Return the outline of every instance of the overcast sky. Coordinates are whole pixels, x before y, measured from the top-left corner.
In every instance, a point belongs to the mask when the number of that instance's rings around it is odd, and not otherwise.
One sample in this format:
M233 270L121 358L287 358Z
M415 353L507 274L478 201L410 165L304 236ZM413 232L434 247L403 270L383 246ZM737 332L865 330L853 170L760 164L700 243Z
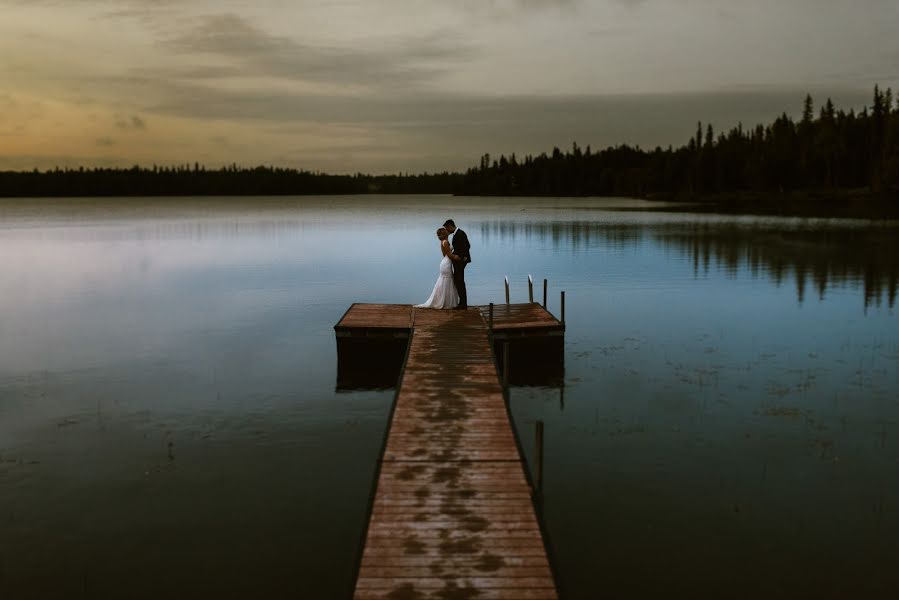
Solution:
M897 88L899 76L899 0L401 0L261 0L254 2L187 0L0 0L0 169L87 165L175 164L198 161L210 166L272 164L336 172L385 172L460 169L477 163L481 154L537 153L577 143L598 148L625 142L649 146L685 143L700 119L719 128L767 122L781 112L798 114L806 90L822 101L831 95L840 107L867 105L874 83Z

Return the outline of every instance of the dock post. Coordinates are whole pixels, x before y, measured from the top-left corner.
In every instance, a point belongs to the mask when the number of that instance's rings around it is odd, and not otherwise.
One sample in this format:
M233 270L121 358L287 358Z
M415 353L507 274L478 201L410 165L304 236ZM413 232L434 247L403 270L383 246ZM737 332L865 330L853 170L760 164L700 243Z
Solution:
M564 324L565 322L565 291L561 291L561 323Z
M543 488L543 473L544 427L544 423L541 419L536 422L536 468L535 479L536 491L538 494L542 494Z
M490 302L489 307L488 330L491 335L493 334L494 314L494 304Z
M502 376L504 389L507 389L509 387L510 375L510 346L509 342L503 342L503 371Z
M543 305L544 309L547 309L547 297L548 283L547 279L543 279Z
M533 304L534 300L533 295L533 280L531 275L529 273L528 278L528 285L529 303Z
M510 303L510 287L508 277L505 277L504 284L505 282L505 298L507 307Z

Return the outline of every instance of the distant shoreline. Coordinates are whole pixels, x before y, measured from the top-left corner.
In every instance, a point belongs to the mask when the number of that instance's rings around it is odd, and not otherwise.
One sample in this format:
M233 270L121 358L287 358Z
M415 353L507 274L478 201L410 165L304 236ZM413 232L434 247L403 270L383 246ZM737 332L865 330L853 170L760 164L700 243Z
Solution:
M679 204L695 204L713 212L729 213L792 216L852 217L878 219L890 219L899 218L899 192L874 192L867 190L810 190L778 193L742 192L725 192L700 195L678 194L652 194L645 198L649 200L657 200Z
M505 198L511 203L518 199L536 198L579 199L602 199L625 198L659 203L659 205L642 208L621 208L621 210L638 210L746 215L817 218L858 218L874 220L899 219L899 193L891 192L877 193L862 189L858 190L831 190L795 191L779 193L761 192L722 192L710 194L658 193L642 195L613 195L503 194L459 194L423 191L395 192L372 191L356 192L254 193L158 194L138 193L123 194L51 195L5 195L0 190L0 200L18 200L23 201L57 199L138 200L142 199L176 201L180 199L207 200L232 200L252 198L282 198L370 196L374 202L378 196L439 196L457 198Z

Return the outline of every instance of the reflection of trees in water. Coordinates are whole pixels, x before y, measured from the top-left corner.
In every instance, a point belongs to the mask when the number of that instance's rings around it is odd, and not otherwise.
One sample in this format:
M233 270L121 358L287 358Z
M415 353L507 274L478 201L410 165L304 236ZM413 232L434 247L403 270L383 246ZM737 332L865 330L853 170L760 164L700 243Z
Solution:
M554 247L568 246L573 250L598 242L616 247L637 246L650 239L665 248L675 249L692 259L695 272L708 271L713 260L717 268L734 276L744 267L755 277L765 274L779 286L792 275L796 283L797 297L801 303L811 285L822 300L828 288L863 285L865 306L880 305L885 297L890 308L894 307L899 286L899 228L894 224L845 225L816 222L788 224L721 222L672 222L653 224L579 222L523 223L500 221L482 223L481 234L484 240L494 236L507 241L516 238L551 240Z
M561 222L531 222L519 223L507 221L482 222L480 232L482 239L496 237L503 241L510 240L522 237L527 241L536 239L552 241L553 247L557 249L563 245L568 246L575 250L596 240L622 246L630 245L635 246L652 234L645 225L601 223L583 221Z
M797 296L800 302L804 300L808 285L812 286L822 300L829 287L863 284L865 307L875 302L878 306L886 295L890 308L895 305L899 267L899 230L894 227L878 226L856 227L800 226L793 228L773 227L769 225L694 224L658 233L657 238L667 247L676 247L688 252L694 261L694 268L698 270L700 261L707 270L711 255L727 272L735 273L745 264L754 276L766 272L778 286L792 273L796 283Z

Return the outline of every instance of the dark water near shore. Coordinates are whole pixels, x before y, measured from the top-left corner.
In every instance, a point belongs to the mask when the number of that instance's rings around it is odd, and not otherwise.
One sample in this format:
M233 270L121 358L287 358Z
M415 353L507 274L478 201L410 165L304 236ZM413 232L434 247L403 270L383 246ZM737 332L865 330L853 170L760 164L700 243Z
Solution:
M348 593L392 391L335 392L336 354L332 327L352 302L423 302L432 288L440 256L432 231L450 215L471 237L474 262L466 273L472 303L502 302L504 275L512 280L512 302L526 301L526 275L550 279L550 310L558 311L558 291L568 292L565 388L515 388L511 407L526 451L531 453L535 419L546 421L545 519L563 588L571 598L668 596L781 597L893 597L899 586L899 438L899 222L686 214L621 199L309 198L0 201L0 598L339 597Z

